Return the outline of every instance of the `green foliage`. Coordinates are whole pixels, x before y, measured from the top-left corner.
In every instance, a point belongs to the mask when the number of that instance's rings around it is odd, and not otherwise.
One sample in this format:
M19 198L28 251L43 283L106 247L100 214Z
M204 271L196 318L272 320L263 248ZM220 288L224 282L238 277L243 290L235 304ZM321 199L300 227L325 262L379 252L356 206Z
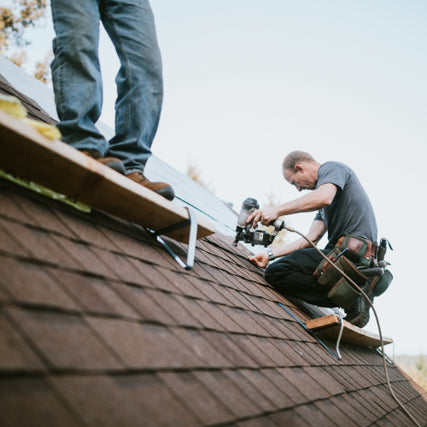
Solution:
M25 30L29 27L34 27L36 24L44 14L46 9L46 0L20 0L18 4L13 5L11 8L7 7L0 8L0 53L4 54L12 48L26 46L31 42L25 39Z
M415 366L417 370L417 371L426 373L427 375L427 365L426 363L423 355L421 355L418 359Z
M214 192L210 184L207 184L202 177L202 174L198 166L191 162L190 162L187 167L186 175L194 181L198 183L200 185L205 188L212 193L214 193Z
M401 356L396 358L396 362L416 383L426 391L427 391L427 361L424 355L423 355L413 357L411 356Z
M51 77L50 64L53 55L51 51L49 51L46 55L43 60L37 62L35 66L34 73L34 77L38 80L46 84L50 81Z
M26 29L32 28L41 23L46 11L47 4L46 0L21 0L18 2L13 1L11 7L0 7L0 53L8 58L18 66L22 66L27 60L26 49L31 45L31 41L26 38ZM48 64L50 59L50 55L37 63L34 76L45 83L49 78Z
M407 372L415 382L419 385L426 391L427 391L427 365L423 355L421 355L418 359L414 366L410 367Z

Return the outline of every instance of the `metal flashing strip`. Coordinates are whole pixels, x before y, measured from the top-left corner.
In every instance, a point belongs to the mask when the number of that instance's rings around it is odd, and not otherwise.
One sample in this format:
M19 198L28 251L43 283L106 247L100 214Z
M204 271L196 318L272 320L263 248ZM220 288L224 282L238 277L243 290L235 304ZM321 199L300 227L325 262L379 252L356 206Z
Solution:
M188 270L192 269L194 265L196 243L197 239L197 219L195 213L193 209L185 206L189 214L189 219L168 227L155 231L147 229L165 249L175 260L180 266ZM188 249L187 254L187 258L186 263L182 261L174 251L170 247L159 235L167 233L190 226L189 233Z
M337 354L336 354L319 338L315 332L307 328L305 324L296 316L281 303L277 304L283 309L295 320L311 335L315 338L324 349L333 357L338 360L341 360L341 355L338 351L340 336L336 346L337 350Z

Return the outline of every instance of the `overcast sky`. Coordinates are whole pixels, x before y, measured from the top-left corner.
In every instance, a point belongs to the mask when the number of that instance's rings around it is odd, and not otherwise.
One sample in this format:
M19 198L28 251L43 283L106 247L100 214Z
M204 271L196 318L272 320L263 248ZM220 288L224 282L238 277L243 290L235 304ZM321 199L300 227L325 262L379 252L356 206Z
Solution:
M427 77L427 3L423 0L263 0L152 0L164 66L165 98L159 131L152 149L156 155L183 173L190 162L197 165L204 179L221 199L234 203L237 210L245 197L255 197L263 204L270 193L283 202L301 195L281 178L281 162L286 154L295 149L307 150L320 162L334 160L346 163L355 170L369 194L376 211L380 235L389 238L394 249L389 258L395 278L389 290L375 301L384 335L394 337L396 354L427 354L426 316L427 284L424 269L426 263L425 186L427 179ZM113 126L115 90L114 78L118 65L113 49L104 34L100 50L105 89L103 121ZM34 51L50 45L51 31L49 27L34 34ZM288 222L303 232L307 231L314 214L288 217ZM376 332L375 322L371 321L367 328Z

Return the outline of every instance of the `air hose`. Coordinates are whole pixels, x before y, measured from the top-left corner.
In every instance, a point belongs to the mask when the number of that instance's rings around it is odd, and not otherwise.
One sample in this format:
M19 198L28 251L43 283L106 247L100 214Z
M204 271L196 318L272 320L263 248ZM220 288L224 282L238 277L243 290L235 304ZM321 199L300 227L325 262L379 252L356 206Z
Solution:
M391 385L388 372L384 348L384 344L382 332L378 316L373 304L368 296L346 273L329 259L310 239L300 232L289 226L283 227L290 232L296 233L300 236L319 252L320 255L340 274L350 283L353 288L359 292L368 303L373 312L375 317L380 338L381 346L381 350L383 363L383 367L388 388L392 397L409 418L413 421L416 426L421 427L421 426L414 417L397 397L394 392Z

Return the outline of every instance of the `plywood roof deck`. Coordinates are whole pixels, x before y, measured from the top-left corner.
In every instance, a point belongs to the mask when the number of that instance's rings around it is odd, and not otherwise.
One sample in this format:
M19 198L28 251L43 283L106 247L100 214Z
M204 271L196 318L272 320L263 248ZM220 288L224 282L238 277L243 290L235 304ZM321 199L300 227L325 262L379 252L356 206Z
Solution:
M352 344L371 347L379 347L381 344L381 340L379 335L365 330L353 325L343 319L343 326L342 341ZM341 327L341 323L339 317L335 315L329 315L322 317L309 320L305 323L307 328L320 334L333 339L337 339ZM385 345L393 342L392 338L383 337L383 344Z

